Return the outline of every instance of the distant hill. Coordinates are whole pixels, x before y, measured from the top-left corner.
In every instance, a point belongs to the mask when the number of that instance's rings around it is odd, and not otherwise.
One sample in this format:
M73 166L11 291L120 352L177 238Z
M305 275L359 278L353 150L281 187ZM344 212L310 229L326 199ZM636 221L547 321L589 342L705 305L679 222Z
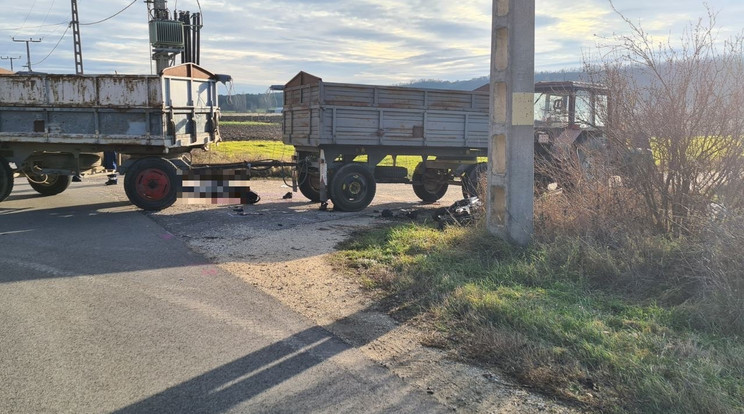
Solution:
M264 94L240 94L229 96L219 95L219 104L222 110L226 112L265 112L281 106L283 101L283 93L273 93ZM462 90L472 91L488 83L489 83L489 76L480 77L461 81L421 80L394 85L397 86L419 88ZM539 72L535 74L535 78L536 82L545 81L571 81L580 80L584 77L584 73L579 71L561 71L559 72Z
M420 80L396 85L397 86L420 88L447 89L454 90L465 90L469 91L474 90L488 83L489 83L489 76L474 78L469 80L459 81ZM535 73L535 82L548 81L573 81L580 80L585 77L584 72L578 71L562 71L558 72L539 72Z
M394 85L396 86L418 88L445 89L454 90L463 90L472 91L490 82L488 76L482 76L484 77L474 78L469 80L457 81L444 81L428 79L429 80L421 80L405 83Z

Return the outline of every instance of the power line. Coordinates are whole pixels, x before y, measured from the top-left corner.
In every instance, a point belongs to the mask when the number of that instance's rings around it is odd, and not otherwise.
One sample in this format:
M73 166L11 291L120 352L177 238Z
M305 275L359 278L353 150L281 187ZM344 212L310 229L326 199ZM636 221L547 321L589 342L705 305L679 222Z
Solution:
M0 30L12 32L13 31L19 31L25 29L37 29L45 27L69 25L69 21L65 21L57 23L44 24L33 26L25 26L26 21L25 20L23 25L19 27L9 28L0 28ZM104 19L98 21L87 23L80 23L81 26L86 26L99 24L109 20L119 15L135 4L138 0L133 0L132 2L116 13ZM32 10L30 10L26 18L30 15L33 9L33 4L32 6ZM44 20L48 17L49 12L46 17ZM55 4L53 0L52 5ZM50 8L51 11L51 5Z
M34 65L37 65L43 63L46 59L50 57L51 55L57 48L66 35L69 30L70 26L68 24L68 26L54 47L43 59L38 62L34 63Z
M45 27L58 26L65 25L69 24L69 21L62 21L64 22L46 24L24 27L6 28L0 29L0 30L9 31L19 31L25 29L23 28L29 29L33 29Z
M199 9L199 13L202 17L202 25L203 23L203 14L200 2L199 0L196 0Z
M137 0L133 0L131 3L118 12L102 20L90 23L80 23L81 26L86 26L98 24L104 22L113 18L117 16L122 13L133 5L137 2Z
M37 0L34 0L32 4L31 5L30 9L26 16L22 25L22 27L24 27L30 15L33 11L36 1Z
M55 0L52 0L50 7L49 7L45 16L42 22L42 25L46 24L46 22L53 7L55 3ZM36 35L38 35L40 27L38 29L37 27Z

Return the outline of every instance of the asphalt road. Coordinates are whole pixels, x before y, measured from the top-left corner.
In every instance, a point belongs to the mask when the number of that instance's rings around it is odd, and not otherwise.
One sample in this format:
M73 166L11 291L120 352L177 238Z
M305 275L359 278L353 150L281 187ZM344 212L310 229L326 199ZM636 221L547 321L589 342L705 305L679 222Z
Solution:
M90 178L82 183L74 183L67 192L53 197L40 197L20 178L12 195L0 205L0 404L0 412L122 412L204 412L442 412L446 410L425 393L414 389L329 333L196 254L178 238L127 202L120 187L104 187L104 178Z

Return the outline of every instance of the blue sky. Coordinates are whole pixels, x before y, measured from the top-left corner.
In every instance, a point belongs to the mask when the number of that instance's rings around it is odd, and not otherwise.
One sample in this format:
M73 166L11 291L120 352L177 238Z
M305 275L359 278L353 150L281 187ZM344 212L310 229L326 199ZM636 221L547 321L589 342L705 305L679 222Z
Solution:
M263 92L272 84L283 84L302 69L332 82L394 84L419 79L462 80L487 75L489 69L491 0L272 0L242 1L200 0L205 26L202 33L202 66L214 72L231 74L235 81L235 92ZM561 1L557 0L536 0L536 70L556 70L580 67L582 56L594 50L597 40L628 31L607 0ZM14 63L16 67L25 64L25 45L10 39L42 38L43 42L32 44L32 65L35 70L56 73L75 73L71 29L63 36L70 18L70 2L66 0L28 0L24 2L0 0L3 12L0 16L0 56L24 57ZM150 73L146 4L138 0L114 19L81 28L85 73ZM655 36L676 38L688 23L706 15L702 0L650 1L646 0L614 0L615 6L634 22L639 22ZM744 0L708 0L707 4L718 13L719 37L726 38L744 30ZM132 0L78 0L81 24L92 23L107 18L130 4ZM196 11L200 8L196 0L168 0L169 9ZM1 60L0 67L9 68L9 60Z

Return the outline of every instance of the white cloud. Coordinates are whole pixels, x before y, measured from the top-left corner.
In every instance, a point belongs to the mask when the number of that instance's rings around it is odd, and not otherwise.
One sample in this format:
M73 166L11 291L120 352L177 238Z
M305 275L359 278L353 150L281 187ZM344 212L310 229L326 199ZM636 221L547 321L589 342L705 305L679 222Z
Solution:
M234 1L220 0L201 0L205 26L202 33L202 65L215 72L234 75L238 91L263 92L269 84L284 83L302 69L334 82L397 83L422 78L457 80L487 75L489 69L491 0L357 0L353 1L313 0ZM594 48L598 36L608 36L626 29L606 0L591 0L570 3L551 0L537 0L536 62L538 70L579 67L583 53ZM89 73L149 73L151 65L147 40L146 7L138 1L119 16L104 23L81 27L85 68ZM11 35L18 38L43 37L44 42L32 45L32 61L41 60L54 47L66 25L39 26L69 21L69 3L65 1L37 0L30 4L2 0L4 13L0 17L1 55L25 56L25 45L9 41ZM656 35L664 35L706 12L699 0L677 0L673 6L666 2L650 2L646 0L615 0L615 6L633 21L639 21ZM33 69L52 72L70 72L74 70L71 35L69 31L66 37L50 57ZM718 22L726 34L741 30L741 24L736 16L744 15L744 3L739 0L708 0L711 7L722 12ZM131 0L113 0L102 2L79 0L81 22L93 22L107 17L129 4ZM197 11L195 0L171 1L168 6Z

